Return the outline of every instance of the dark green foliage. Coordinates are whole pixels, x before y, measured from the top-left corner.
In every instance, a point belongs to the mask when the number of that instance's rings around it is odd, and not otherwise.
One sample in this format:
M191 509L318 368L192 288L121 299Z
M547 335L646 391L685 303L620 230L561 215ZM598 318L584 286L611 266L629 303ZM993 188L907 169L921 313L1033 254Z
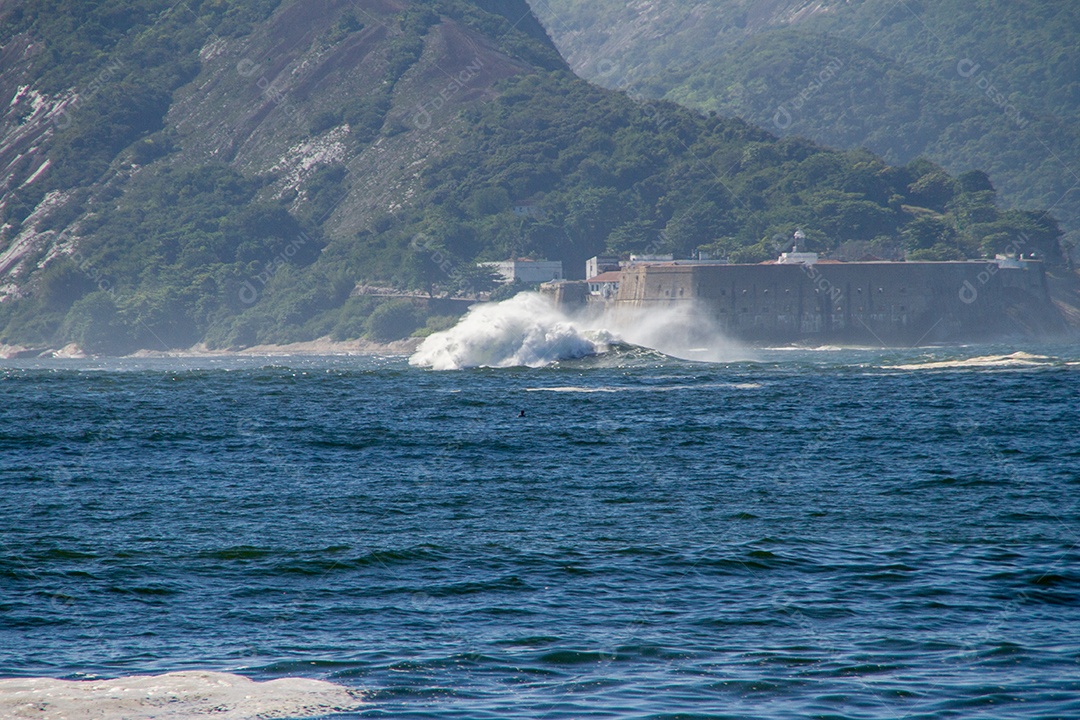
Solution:
M439 15L431 6L417 3L412 7L407 8L399 17L399 25L405 37L411 42L426 35L429 28L439 21Z
M351 189L346 163L321 166L288 196L289 206L272 200L264 178L247 178L225 165L185 166L175 134L161 124L173 92L198 66L189 64L203 35L166 19L115 39L114 51L127 53L124 76L88 96L58 135L52 183L87 185L46 218L42 229L79 225L77 254L28 278L25 297L0 305L0 340L39 343L75 341L96 352L187 346L202 340L217 348L325 337L389 340L427 331L422 301L351 297L359 281L411 295L475 294L490 291L496 300L522 288L502 285L476 262L519 257L561 259L569 277L581 276L586 258L604 252L692 255L701 249L734 262L760 262L788 249L796 227L807 235L806 249L842 255L854 248L888 257L952 258L1004 252L1035 252L1050 262L1060 262L1059 228L1048 215L998 210L994 188L985 174L973 171L954 179L929 160L892 168L866 150L835 152L799 138L778 139L746 122L704 116L669 103L643 104L587 84L568 73L529 20L513 30L521 2L479 3L468 0L413 2L390 31L381 56L388 60L377 92L350 99L309 119L315 134L347 121L356 152L382 135L418 130L400 125L399 80L415 68L433 24L449 16L545 69L521 73L493 87L493 99L474 104L439 137L452 151L435 154L421 173L410 203L328 243L320 227ZM242 31L245 15L226 2L191 10ZM34 186L15 195L7 216L19 220L42 199L42 190ZM344 40L356 25L345 14L333 30ZM142 165L131 178L108 171L118 163Z
M337 319L330 333L331 338L338 341L354 339L362 337L367 330L366 321L378 304L375 298L368 296L350 297L340 309Z
M147 165L179 149L178 143L172 133L167 131L144 138L132 146L132 161L138 165Z
M1080 206L1066 197L1080 163L1080 17L1074 4L1057 0L1009 0L910 2L888 0L834 1L809 5L793 2L763 3L756 0L664 0L655 12L642 13L641 5L613 0L548 0L532 3L567 56L575 59L583 76L602 84L750 120L778 133L803 135L830 146L846 148L867 147L891 163L906 163L922 154L954 172L979 167L993 179L1007 204L1054 209L1069 231L1080 233Z
M984 176L968 174L962 184L922 158L903 168L892 168L865 151L835 152L794 138L776 143L768 134L739 122L700 116L673 106L643 106L556 73L507 82L498 101L479 109L468 118L473 131L458 153L435 165L425 177L429 203L440 207L413 221L415 232L439 239L439 256L453 264L472 260L475 246L500 248L491 259L527 254L562 259L572 275L588 256L602 252L673 252L685 257L704 247L736 261L755 262L777 256L798 226L826 253L845 242L893 239L896 245L925 250L941 242L960 258L978 254L982 236L974 220L999 219L992 188ZM514 217L505 204L529 199L542 207L541 216ZM417 263L428 263L426 284L445 285L430 258L419 257ZM938 219L906 228L928 213ZM1011 221L1013 235L1022 225Z
M490 292L502 285L502 278L497 272L489 267L472 264L466 264L456 273L456 283L455 290L461 294L470 295Z
M957 178L960 187L960 191L966 193L993 192L994 188L989 178L985 172L977 170L973 170L960 174Z
M96 354L115 354L127 352L133 349L130 327L121 320L120 313L112 296L108 292L96 291L76 302L68 313L60 334L65 340L77 343L86 352Z
M391 106L390 92L387 91L352 99L346 102L341 113L342 119L349 124L351 133L357 143L366 143L375 137L384 124L385 118Z
M305 196L303 205L305 217L317 224L322 222L334 209L347 193L347 186L344 182L348 171L343 165L338 164L322 165L306 180L301 189Z
M421 325L421 315L412 301L401 299L380 304L367 319L365 324L367 337L377 342L388 342L405 338L417 330Z
M321 244L316 230L305 227L280 206L255 201L256 185L226 167L204 166L187 172L163 172L99 213L88 227L92 232L79 248L83 276L99 278L109 290L118 314L109 322L125 326L124 336L137 345L162 349L190 345L199 340L219 319L244 309L286 268L310 264L318 255ZM89 326L81 317L73 327ZM295 321L303 312L289 317Z
M418 60L423 50L423 40L422 36L407 35L396 38L390 42L390 54L388 64L388 75L394 77L400 77Z
M659 235L655 226L646 220L632 220L615 228L608 234L606 244L606 252L621 255L633 253L647 253L651 250L665 252L671 250L669 243L662 241L657 242Z
M87 85L105 68L118 62L128 71L151 71L159 76L164 72L174 71L188 59L178 53L196 49L210 32L223 37L237 37L249 33L253 23L265 19L281 0L246 0L242 2L227 0L192 0L180 4L163 0L110 0L106 2L67 2L63 0L36 0L19 4L3 16L4 38L27 31L46 46L35 60L42 90L50 93Z
M34 0L0 15L3 30L0 45L19 32L28 32L42 47L34 58L38 89L52 94L74 89L79 95L56 118L57 133L49 154L52 163L44 182L49 189L85 186L98 180L120 152L139 140L161 129L175 90L194 78L199 70L198 52L212 36L230 37L245 34L276 7L279 1L193 0L179 4L157 0L110 0L106 2L62 2L58 0ZM143 164L169 152L169 144L152 144L135 147L135 161Z
M314 135L319 134L339 124L342 119L342 112L328 110L316 114L312 119L309 128L310 133Z
M0 303L0 343L11 344L22 344L32 346L46 346L57 342L58 331L64 319L66 311L52 309L32 299L18 299Z
M345 38L351 34L362 31L365 26L357 17L354 12L348 11L341 16L334 25L331 31L329 39L332 42L337 42Z
M911 251L926 250L939 245L949 245L954 238L955 232L951 226L942 218L927 215L918 217L909 223L902 233L906 248Z
M486 187L478 190L472 195L468 203L473 215L479 217L497 214L510 206L510 199L505 189L501 187Z
M66 188L89 184L98 179L105 171L118 153L136 140L161 129L164 115L171 101L169 94L149 86L128 82L107 85L69 116L70 124L58 133L55 146L50 156L53 162L48 178L51 186Z
M950 177L943 171L937 171L923 175L908 187L907 198L913 204L943 212L946 206L954 197L958 189L956 181Z
M50 262L38 278L38 289L36 296L42 307L56 311L65 311L86 294L94 290L94 283L71 259L62 258Z

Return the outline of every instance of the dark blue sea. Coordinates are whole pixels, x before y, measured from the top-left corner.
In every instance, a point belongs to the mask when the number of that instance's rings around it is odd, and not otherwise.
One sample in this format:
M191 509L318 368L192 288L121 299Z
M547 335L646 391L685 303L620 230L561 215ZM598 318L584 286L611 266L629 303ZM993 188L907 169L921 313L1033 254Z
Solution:
M323 357L3 361L0 375L0 678L113 678L200 669L260 679L311 677L360 691L364 704L332 718L1080 718L1080 348L1031 346L908 350L761 350L746 360L701 364L628 349L542 367L436 371L409 366L407 358Z

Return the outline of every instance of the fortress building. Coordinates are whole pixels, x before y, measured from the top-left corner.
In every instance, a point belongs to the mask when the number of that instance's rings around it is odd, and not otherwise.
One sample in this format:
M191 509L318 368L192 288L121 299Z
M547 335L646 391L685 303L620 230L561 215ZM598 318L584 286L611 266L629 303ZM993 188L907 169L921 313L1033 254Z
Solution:
M1049 335L1065 329L1063 321L1050 297L1042 261L999 257L995 260L943 262L837 262L795 249L775 262L752 265L664 262L630 263L619 272L603 274L607 293L589 292L593 287L550 289L560 302L603 302L614 310L668 307L692 302L731 337L756 344L799 343L904 346L942 342L978 341L1004 337Z

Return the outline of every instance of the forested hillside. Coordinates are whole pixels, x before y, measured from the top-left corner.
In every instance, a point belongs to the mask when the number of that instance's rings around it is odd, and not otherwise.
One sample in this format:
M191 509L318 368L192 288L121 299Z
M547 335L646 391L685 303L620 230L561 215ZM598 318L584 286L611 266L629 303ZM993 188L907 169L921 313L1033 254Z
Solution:
M782 135L798 134L840 149L866 147L891 163L905 164L923 155L956 174L977 168L987 172L1007 205L1050 210L1060 217L1074 245L1080 235L1080 5L1060 0L1011 1L921 0L776 0L671 0L625 3L612 0L536 0L532 5L575 70L590 80L649 98L663 98L727 116L740 116Z
M474 262L518 256L559 259L579 277L586 257L599 252L709 252L736 262L757 262L786 249L794 229L802 227L812 248L846 257L973 258L1016 247L1062 262L1054 217L1038 211L999 211L990 179L978 170L952 176L928 160L892 167L866 150L842 152L666 102L647 103L586 83L571 72L523 1L437 0L202 2L9 0L0 5L4 64L0 76L0 159L6 168L0 199L0 342L45 347L74 342L95 353L185 347L201 341L221 347L365 335L382 341L418 330L429 320L413 302L384 299L387 293L427 295L474 293L491 285ZM357 294L360 285L377 285L382 294Z

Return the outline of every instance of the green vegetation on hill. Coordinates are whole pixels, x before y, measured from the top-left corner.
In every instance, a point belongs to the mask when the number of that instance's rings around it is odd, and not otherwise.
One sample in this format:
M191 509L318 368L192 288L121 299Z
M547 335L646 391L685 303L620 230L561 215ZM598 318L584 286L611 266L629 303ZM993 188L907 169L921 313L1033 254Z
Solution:
M38 0L14 3L2 18L5 40L27 32L41 46L34 58L35 89L47 93L60 93L71 89L80 93L79 100L58 118L50 152L50 169L42 180L21 191L16 201L7 204L0 223L21 222L50 190L82 187L98 181L121 152L127 150L143 162L174 149L168 136L150 137L162 130L173 92L196 77L200 68L198 52L212 38L242 35L271 13L280 0L166 2L159 0L111 0L107 2L65 2L58 0Z
M318 337L391 339L445 325L414 300L352 296L356 283L370 283L416 295L490 290L491 277L474 263L520 255L561 259L570 275L581 273L586 257L603 252L708 252L735 262L759 262L788 249L793 231L801 227L811 249L847 257L964 258L1020 249L1060 263L1057 221L1042 213L998 209L993 184L976 170L955 177L925 159L893 167L866 150L835 151L795 137L780 139L746 122L699 114L669 102L645 104L589 84L569 73L521 2L415 1L399 14L373 19L343 7L320 43L345 44L374 19L385 25L385 63L378 68L382 93L338 99L339 111L313 107L297 131L310 139L346 121L353 154L405 133L428 142L428 132L401 124L398 85L414 77L434 27L450 19L470 28L507 56L515 69L440 131L439 142L454 152L434 153L420 169L416 195L398 210L372 216L362 231L342 235L327 222L351 183L344 160L327 160L308 175L295 193L278 197L267 192L275 177L251 174L224 162L191 162L167 117L179 88L190 92L204 68L198 49L226 32L244 33L274 8L270 2L243 10L226 2L192 6L201 23L163 20L157 5L128 1L96 4L93 13L133 11L115 30L40 60L40 81L57 87L93 81L111 62L125 68L80 106L49 152L53 165L38 189L79 189L43 226L74 231L77 246L46 254L20 282L22 296L0 303L0 342L35 344L78 343L92 352L119 353L142 347L183 347L202 340L219 347L308 340ZM43 33L58 44L86 18L74 10L66 22L46 23L45 3L28 2L12 28ZM85 67L65 79L63 69L87 57ZM432 96L447 86L441 75Z
M497 102L476 108L467 118L471 131L459 152L430 168L424 178L428 194L416 211L399 219L400 232L441 238L448 255L466 262L478 257L555 256L575 265L600 252L671 252L683 257L704 249L743 262L762 261L785 249L793 231L800 226L818 251L835 251L842 245L860 241L881 254L913 257L979 257L1005 249L1005 238L1026 234L1024 252L1035 251L1052 261L1061 261L1056 222L1040 213L997 210L994 189L984 174L976 171L954 178L924 159L896 169L866 151L836 152L797 138L779 139L741 121L702 116L669 103L641 105L618 93L606 92L563 73L531 75L506 84ZM509 207L511 198L533 201L545 210L541 217L517 217Z
M964 1L883 0L761 3L748 0L669 0L629 4L610 0L546 0L533 5L575 70L599 83L725 115L743 117L782 135L798 134L837 148L867 148L893 164L905 164L923 155L955 173L976 169L988 172L1007 205L1053 210L1075 241L1080 239L1080 74L1080 15L1071 3L1049 0L1018 3L1010 0Z
M579 272L588 256L606 252L670 252L686 257L702 249L735 262L760 262L788 249L794 229L803 228L811 249L857 258L867 255L938 260L986 256L1005 251L1035 252L1053 262L1061 262L1056 221L1040 213L998 210L994 189L984 173L974 171L955 178L924 159L897 169L865 151L837 152L798 138L779 139L742 121L703 116L670 103L641 105L621 94L596 88L564 72L537 73L502 83L497 101L474 107L467 115L457 152L432 165L423 173L424 192L413 206L347 243L331 243L313 267L333 267L355 277L370 277L405 288L447 287L476 261L521 256L561 258L570 273ZM536 214L514 213L519 202L540 208Z

